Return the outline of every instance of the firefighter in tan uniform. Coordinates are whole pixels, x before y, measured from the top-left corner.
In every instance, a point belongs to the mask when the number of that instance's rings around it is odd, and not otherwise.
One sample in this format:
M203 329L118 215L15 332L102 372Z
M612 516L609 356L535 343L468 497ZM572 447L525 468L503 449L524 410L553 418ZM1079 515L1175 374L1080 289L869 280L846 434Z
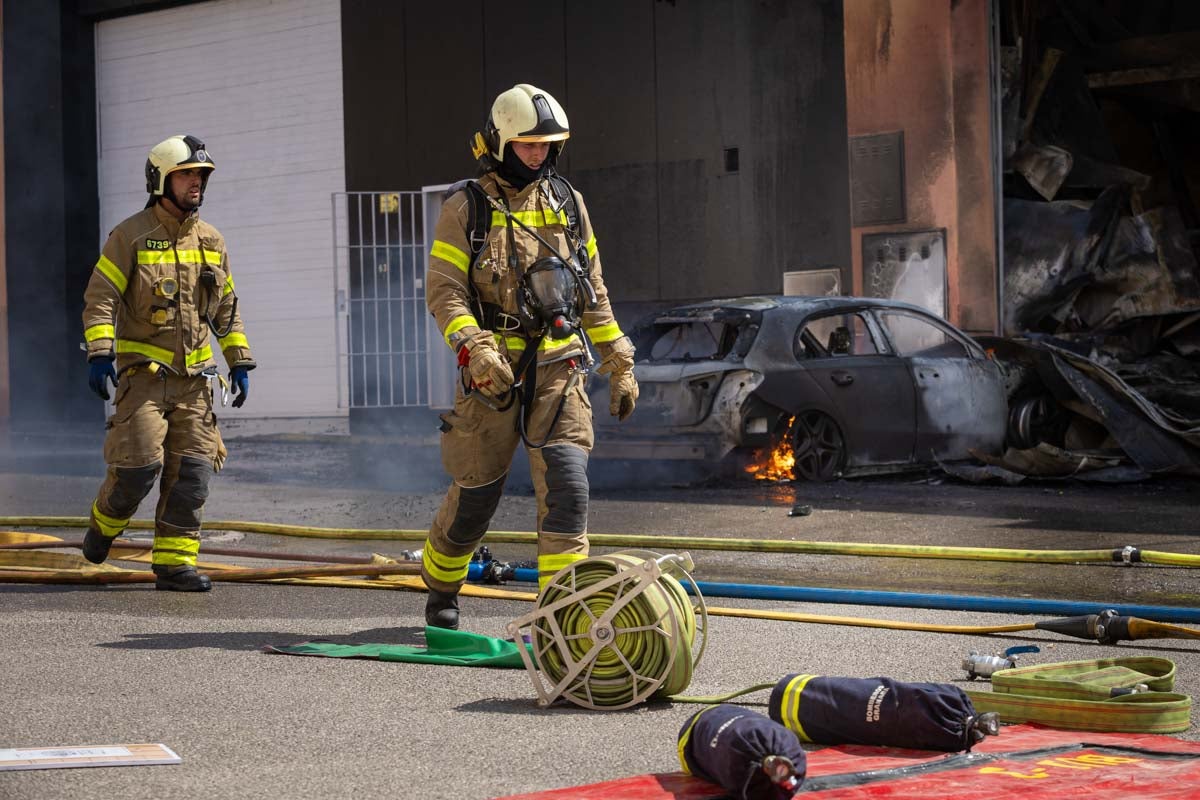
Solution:
M174 136L153 147L145 164L149 202L144 210L120 223L110 234L86 288L83 321L89 364L89 385L102 399L109 399L108 381L115 385L115 412L108 422L103 454L109 467L92 508L82 554L96 564L106 559L114 536L121 534L161 473L152 557L157 589L207 592L212 582L195 570L203 508L210 478L225 458L214 412L214 378L220 380L213 350L214 338L230 370L230 380L237 392L233 405L240 408L248 395L248 371L255 367L237 307L237 299L223 236L197 216L207 181L214 165L202 142L192 136Z
M437 223L427 277L427 304L448 345L457 353L461 376L453 410L442 415L442 461L453 481L429 532L423 552L422 576L429 591L425 621L434 627L457 628L459 621L457 594L467 575L468 564L495 513L516 446L526 445L537 501L539 585L543 586L560 569L587 556L588 456L593 443L592 417L585 381L593 360L583 337L587 336L599 356L598 372L610 376L612 414L624 419L632 412L639 392L633 373L634 347L614 320L603 279L595 238L582 197L553 168L570 133L566 114L551 94L522 83L496 97L484 132L475 136L473 150L481 165L481 178L449 193Z

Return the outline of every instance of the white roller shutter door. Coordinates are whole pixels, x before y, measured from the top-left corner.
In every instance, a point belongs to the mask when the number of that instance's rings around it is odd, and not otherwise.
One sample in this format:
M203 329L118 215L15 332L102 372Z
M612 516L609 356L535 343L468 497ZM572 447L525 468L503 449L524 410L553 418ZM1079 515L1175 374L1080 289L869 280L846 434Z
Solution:
M251 393L244 409L224 408L224 417L344 417L338 406L333 268L332 193L345 191L340 0L219 0L99 22L97 26L97 86L99 128L101 243L113 226L145 205L144 166L147 151L172 134L192 134L204 140L216 164L200 215L224 233L248 338L259 366L251 375Z

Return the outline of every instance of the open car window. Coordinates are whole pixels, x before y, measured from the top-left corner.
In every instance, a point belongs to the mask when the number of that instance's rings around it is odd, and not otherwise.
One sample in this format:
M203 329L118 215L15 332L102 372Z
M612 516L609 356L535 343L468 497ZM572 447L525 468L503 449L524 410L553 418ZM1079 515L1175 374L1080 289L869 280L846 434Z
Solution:
M649 359L653 361L692 361L724 358L729 353L735 336L729 325L721 322L696 321L654 325L650 335Z
M875 355L885 352L877 343L866 318L860 313L836 313L808 319L798 328L793 344L793 352L797 360Z
M636 348L638 361L663 362L690 362L710 360L739 360L745 357L756 337L761 324L761 312L754 309L740 308L710 307L706 308L689 308L665 313L638 324L630 334Z
M969 358L971 354L967 346L948 330L927 319L901 311L879 311L878 317L898 354L902 356L918 356L936 358Z

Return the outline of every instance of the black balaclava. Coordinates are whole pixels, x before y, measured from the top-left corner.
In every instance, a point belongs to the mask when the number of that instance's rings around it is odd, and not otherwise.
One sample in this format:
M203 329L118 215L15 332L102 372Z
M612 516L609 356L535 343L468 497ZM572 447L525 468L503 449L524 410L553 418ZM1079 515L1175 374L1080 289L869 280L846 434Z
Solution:
M498 165L497 172L503 179L518 189L523 189L530 184L546 175L550 170L556 160L558 149L558 143L552 143L546 158L537 170L530 169L514 153L511 143L506 143L504 151L504 158L502 163Z

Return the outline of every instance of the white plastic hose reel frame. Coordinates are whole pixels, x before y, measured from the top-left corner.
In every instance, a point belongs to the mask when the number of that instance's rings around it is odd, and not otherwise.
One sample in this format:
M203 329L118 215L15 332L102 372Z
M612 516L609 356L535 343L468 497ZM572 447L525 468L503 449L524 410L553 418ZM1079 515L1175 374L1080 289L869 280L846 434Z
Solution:
M609 555L588 558L572 563L554 575L539 594L537 609L508 623L506 632L519 644L527 628L531 648L517 647L537 694L537 706L546 708L561 697L586 708L616 710L642 703L660 691L671 675L678 657L691 659L686 675L699 663L707 642L707 609L690 572L694 565L688 553L663 555L646 550L625 550ZM667 643L667 661L645 665L635 664L617 643L643 637L662 637ZM564 631L558 617L563 610L585 614L590 621L586 631ZM599 659L619 664L620 679L598 678L593 674ZM612 573L579 589L579 576L598 570ZM689 610L698 635L688 642L673 641L684 634ZM596 594L611 593L613 600L606 608L596 608ZM617 689L623 696L627 687L632 688L626 699L605 698ZM696 601L692 606L682 587L689 584ZM661 579L671 578L679 589L674 589ZM630 625L630 611L640 618ZM686 685L667 688L680 692ZM578 655L581 644L587 649Z

